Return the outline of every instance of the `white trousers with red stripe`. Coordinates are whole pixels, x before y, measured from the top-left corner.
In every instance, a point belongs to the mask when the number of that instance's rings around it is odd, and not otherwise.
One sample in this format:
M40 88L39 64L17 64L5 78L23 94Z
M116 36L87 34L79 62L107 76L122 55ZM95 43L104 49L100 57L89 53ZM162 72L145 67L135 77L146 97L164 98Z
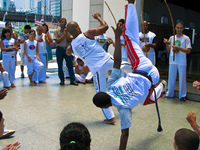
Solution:
M139 45L139 28L138 17L136 7L134 4L127 4L125 8L125 24L124 39L127 50L127 55L131 63L131 64L133 71L142 71L147 73L152 79L152 84L155 85L159 82L160 77L159 73L157 69L152 63L144 54ZM149 93L145 101L144 100L144 105L145 105L156 102L155 101L155 94L156 92L156 99L157 99L162 96L164 91L163 84L161 83L155 88L155 93L150 89L146 92L150 92Z

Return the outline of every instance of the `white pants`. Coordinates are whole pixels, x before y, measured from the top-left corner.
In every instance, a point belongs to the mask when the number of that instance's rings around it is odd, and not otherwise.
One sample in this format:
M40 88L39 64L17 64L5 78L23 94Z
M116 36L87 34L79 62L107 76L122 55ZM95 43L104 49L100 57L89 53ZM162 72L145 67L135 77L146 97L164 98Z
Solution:
M105 63L99 71L94 74L93 75L93 79L96 92L96 93L101 92L106 92L106 81L107 71L112 69L113 67L114 61L110 59L109 61ZM102 111L104 115L105 118L107 119L111 119L115 117L113 112L111 108L112 107L110 107L106 109L102 109Z
M90 81L92 79L93 75L91 72L87 72L89 73L86 75L82 74L78 75L80 74L75 74L75 78L77 78L75 80L79 82L81 82L85 79Z
M0 75L0 81L4 80L3 81L3 87L9 87L9 76L8 72L4 71L5 72L1 72Z
M169 97L174 97L174 91L176 82L177 72L178 70L179 74L179 99L183 98L181 97L186 97L187 90L186 87L186 66L182 66L178 65L170 64L169 67L168 83L168 91L166 96Z
M156 62L155 58L155 54L148 54L147 58L151 61L154 66L155 66Z
M25 56L24 52L20 54L21 60L20 66L21 65L22 66L26 66L25 60Z
M7 55L5 56L4 54L2 58L3 62L3 66L6 72L7 71L8 72L11 85L12 84L14 84L15 80L15 55Z
M33 75L33 81L46 81L46 53L42 53L44 54L39 54L39 57L41 61L44 66L37 74L38 75Z

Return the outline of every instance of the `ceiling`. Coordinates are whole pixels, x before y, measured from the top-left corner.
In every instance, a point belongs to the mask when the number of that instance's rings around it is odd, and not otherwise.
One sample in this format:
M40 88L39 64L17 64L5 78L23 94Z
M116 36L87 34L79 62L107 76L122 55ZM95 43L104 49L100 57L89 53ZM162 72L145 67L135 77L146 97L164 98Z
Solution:
M169 3L183 7L186 9L189 9L195 11L200 12L200 8L198 6L198 1L194 0L187 1L181 0L167 0L168 4ZM164 0L160 0L162 1Z

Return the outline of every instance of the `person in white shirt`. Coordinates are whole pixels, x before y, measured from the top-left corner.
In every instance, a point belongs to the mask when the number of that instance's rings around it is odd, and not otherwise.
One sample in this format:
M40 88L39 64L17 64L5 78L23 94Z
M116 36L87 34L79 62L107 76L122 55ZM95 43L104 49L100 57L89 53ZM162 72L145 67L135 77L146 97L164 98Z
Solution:
M149 48L149 51L147 53L147 59L148 57L154 66L155 66L156 62L155 54L156 42L156 37L155 33L154 33L150 31L149 30L149 26L147 21L143 21L144 30L145 34L146 40L146 45L145 42L144 37L144 33L142 32L139 33L140 41L140 45L141 49L144 45ZM143 53L146 55L146 52Z
M35 83L33 79L33 76L37 76L37 72L39 72L44 65L38 62L40 61L38 47L38 43L35 39L36 34L35 31L36 30L30 30L29 33L29 39L25 41L24 46L24 53L26 57L25 56L25 61L27 65L27 72L29 77L30 83L31 86L35 86Z
M20 33L18 37L18 44L20 44L20 52L21 62L20 66L21 70L21 78L24 78L24 67L26 64L24 58L25 54L24 53L24 45L25 39L26 41L29 37L29 31L31 30L31 26L29 25L25 25L24 28L24 32Z
M11 38L11 34L10 29L6 28L4 28L2 32L1 39L2 39L0 43L1 47L2 55L3 65L4 69L8 72L9 76L9 78L11 85L12 88L16 87L14 83L15 83L15 56L17 55L15 55L18 50L18 48L16 40L13 38Z
M82 59L84 63L88 66L93 75L93 79L95 87L96 92L105 92L106 90L106 79L107 71L111 69L113 65L113 61L110 57L110 53L109 55L97 42L94 38L96 36L101 35L107 31L108 27L107 23L102 19L100 14L99 13L95 13L92 17L100 22L100 26L96 28L92 28L87 31L83 34L79 26L76 22L73 21L68 23L67 28L68 34L70 34L73 39L70 46L67 49L67 55L70 56L72 52L81 59ZM111 108L106 108L108 109L102 109L105 118L104 123L111 123L111 124L115 123L114 114Z
M121 136L119 149L121 150L125 150L126 149L127 141L128 141L129 129L132 125L132 109L138 105L138 104L145 105L151 104L153 103L161 97L162 97L165 91L166 83L165 81L161 82L154 90L151 94L149 89L152 89L153 79L152 80L150 76L145 76L141 74L137 73L128 73L126 77L121 77L120 72L121 72L120 68L121 64L121 46L120 37L123 31L125 30L123 25L119 22L116 29L113 28L115 35L115 41L114 62L113 69L111 74L108 79L107 86L108 90L107 93L103 92L100 92L96 94L93 98L93 103L98 107L103 108L107 108L113 105L114 106L118 109L119 114L121 122ZM130 1L128 9L128 12L134 12L134 6ZM135 22L137 21L133 20L131 21ZM131 18L133 17L129 18L127 19L133 19ZM136 16L137 14L134 13Z
M174 97L174 90L176 81L177 73L178 70L179 74L179 98L181 101L185 101L186 99L187 90L186 87L186 70L187 62L186 55L190 53L192 48L191 46L191 42L188 36L187 36L183 34L184 26L182 23L177 23L175 28L176 32L175 39L175 45L173 45L174 41L174 37L172 35L169 40L171 44L167 44L165 43L168 43L168 40L164 38L164 42L166 45L166 48L169 53L170 53L169 62L168 87L168 91L166 95L166 97ZM175 55L175 59L173 59L174 56L172 55Z
M47 42L46 37L47 39L47 34L42 33L44 32L44 27L40 25L40 26L37 27L36 31L37 31L36 36L35 40L36 39L38 43L38 47L39 55L40 59L44 66L38 73L37 76L33 76L33 81L39 81L39 83L46 83L46 57L47 53L46 46Z

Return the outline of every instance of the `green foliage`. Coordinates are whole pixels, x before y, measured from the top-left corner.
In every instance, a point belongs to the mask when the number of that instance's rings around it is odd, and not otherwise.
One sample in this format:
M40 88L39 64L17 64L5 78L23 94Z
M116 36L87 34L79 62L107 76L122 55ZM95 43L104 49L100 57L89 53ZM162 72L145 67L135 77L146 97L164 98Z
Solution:
M21 32L25 31L24 30L25 25L28 25L26 24L24 25L19 27L19 31ZM27 24L29 25L32 27L33 27L35 26L30 23Z

